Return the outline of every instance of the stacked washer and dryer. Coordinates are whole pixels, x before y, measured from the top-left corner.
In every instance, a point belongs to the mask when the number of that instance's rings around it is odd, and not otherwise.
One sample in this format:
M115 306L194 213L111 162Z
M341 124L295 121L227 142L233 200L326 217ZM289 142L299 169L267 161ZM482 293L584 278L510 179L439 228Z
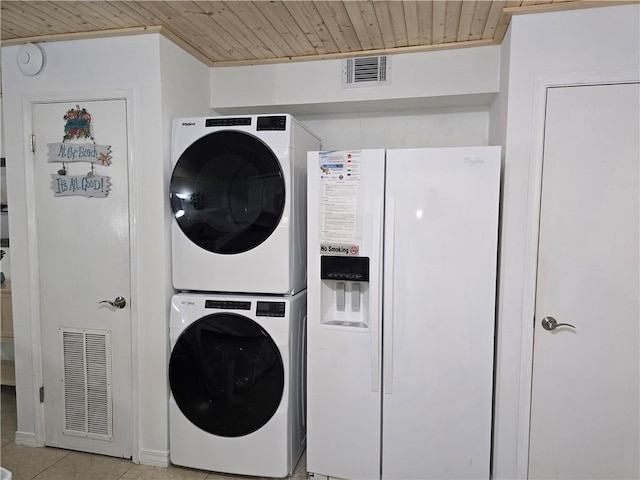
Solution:
M182 118L173 122L171 155L173 172L170 184L173 284L180 292L172 297L170 317L170 456L173 464L219 472L268 477L284 477L292 473L304 449L306 436L305 420L306 236L306 152L320 149L320 139L289 115L251 115L234 117Z

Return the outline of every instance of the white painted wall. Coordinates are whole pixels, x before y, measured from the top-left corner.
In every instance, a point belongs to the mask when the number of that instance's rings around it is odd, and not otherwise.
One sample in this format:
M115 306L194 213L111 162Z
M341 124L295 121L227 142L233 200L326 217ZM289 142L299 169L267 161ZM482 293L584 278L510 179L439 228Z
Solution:
M136 224L136 243L132 246L138 278L132 294L137 298L137 316L134 320L134 357L139 361L133 368L139 403L137 425L138 449L133 456L144 463L166 465L168 461L168 388L166 376L167 355L168 307L171 293L170 250L167 222L168 213L167 180L170 159L169 155L170 121L175 115L205 115L208 111L209 69L158 34L48 43L40 44L46 59L42 71L36 76L26 77L16 68L16 57L20 46L2 47L3 109L8 188L12 253L12 281L18 409L18 440L35 445L42 444L40 406L35 402L39 368L32 362L32 348L36 332L32 328L32 297L29 287L31 281L28 263L27 241L30 213L25 191L25 159L27 155L27 132L23 123L23 97L36 95L40 98L73 95L88 96L93 92L126 91L130 102L133 135L130 154L133 167L130 177L136 183L132 209Z
M391 66L390 85L379 87L341 88L341 60L333 60L267 65L213 68L211 75L211 105L218 114L267 113L287 112L295 115L322 138L322 149L362 148L385 148L488 145L489 108L499 89L500 46L491 46L451 51L393 55L388 57Z
M156 210L151 218L154 224L162 219L163 232L157 232L163 248L150 255L157 264L157 274L166 279L162 293L158 285L152 286L148 290L149 299L156 297L155 321L150 318L145 328L140 330L141 336L140 350L145 372L141 382L140 403L141 408L148 411L141 419L140 463L156 465L168 465L168 394L167 370L169 351L168 333L169 299L174 292L171 280L170 245L170 230L171 212L168 195L171 172L170 157L171 121L177 117L186 116L211 115L208 100L210 80L208 67L162 36L158 36L160 51L160 90L161 114L158 133L151 141L161 146L162 154L159 158L156 172L158 177L154 182L154 186L162 185L162 193L155 206ZM146 250L150 246L146 244L140 247ZM167 422L157 421L164 418Z
M1 247L5 254L4 258L0 262L0 271L4 274L6 282L10 282L11 278L10 259L10 247ZM13 343L5 340L0 347L0 360L5 361L14 361L14 350ZM6 183L6 167L0 166L0 203L7 204ZM8 213L4 211L0 213L0 238L7 238L8 234ZM2 98L0 94L0 157L4 158L4 131L2 127Z
M330 60L266 65L214 68L212 72L211 93L211 107L221 113L263 112L286 111L293 114L344 113L437 107L489 105L499 86L498 72L500 57L500 46L488 46L466 49L392 55L388 56L391 67L391 80L387 86L356 88L341 88L341 60Z
M6 169L4 166L0 166L0 203L7 204L7 195L6 191L7 187L6 178ZM9 247L4 247L1 249L5 251L5 255L3 259L0 263L0 270L4 273L6 281L10 281L10 254ZM8 238L8 214L5 210L0 213L0 238ZM0 95L0 157L4 158L4 132L1 121L2 113L2 98ZM0 352L3 360L8 359L13 359L12 346L11 344L11 358L5 358L5 352ZM7 349L8 344L3 344L3 350Z
M487 145L489 114L488 107L453 107L445 108L414 110L398 110L379 112L365 112L354 114L298 115L297 118L322 138L322 149L329 150L375 148L395 148Z
M491 105L490 112L489 135L489 141L491 145L505 145L506 141L507 107L509 88L510 56L511 54L510 43L511 30L509 28L501 45L499 76L499 82L500 86L499 91ZM504 149L502 153L504 158Z
M494 478L507 479L526 478L528 438L528 411L531 359L532 306L535 272L531 260L536 254L532 251L536 192L539 187L533 167L536 158L541 125L537 124L540 92L535 89L543 77L570 78L587 81L596 77L640 77L640 5L626 5L512 17L509 35L502 48L509 51L506 136L500 261L497 386L494 452Z

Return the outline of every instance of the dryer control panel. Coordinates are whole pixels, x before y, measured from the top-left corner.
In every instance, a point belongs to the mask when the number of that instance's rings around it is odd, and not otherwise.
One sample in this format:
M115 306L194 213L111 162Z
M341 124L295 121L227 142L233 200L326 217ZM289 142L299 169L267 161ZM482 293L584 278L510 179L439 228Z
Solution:
M233 310L251 310L251 302L239 301L223 301L205 300L205 308L208 309Z
M271 317L285 317L285 302L277 302L257 301L256 316Z
M256 130L259 131L274 130L278 130L282 131L286 130L286 116L259 116L257 119L257 123Z
M240 126L251 126L251 117L224 117L222 118L218 118L206 119L205 126L208 127L217 127Z

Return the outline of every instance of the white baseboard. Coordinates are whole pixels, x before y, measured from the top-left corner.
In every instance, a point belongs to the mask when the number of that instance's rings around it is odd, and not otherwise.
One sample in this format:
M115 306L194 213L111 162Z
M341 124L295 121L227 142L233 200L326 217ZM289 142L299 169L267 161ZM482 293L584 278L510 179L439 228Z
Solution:
M43 447L44 445L39 442L36 434L29 432L21 432L17 431L15 435L15 444L20 445L34 447Z
M139 458L140 464L165 468L169 466L170 462L169 456L169 452L167 451L140 450L139 454Z

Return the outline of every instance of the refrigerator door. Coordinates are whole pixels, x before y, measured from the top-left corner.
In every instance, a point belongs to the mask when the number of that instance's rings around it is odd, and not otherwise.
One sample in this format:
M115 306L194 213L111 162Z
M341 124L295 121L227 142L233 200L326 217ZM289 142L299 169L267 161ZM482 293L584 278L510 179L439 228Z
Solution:
M381 387L380 383L381 359L380 347L382 226L385 150L367 150L348 152L308 152L308 276L307 470L317 475L357 480L372 480L380 477Z
M492 402L493 349L500 163L500 147L416 149L387 150L384 282L384 332L382 477L386 479L489 479Z

